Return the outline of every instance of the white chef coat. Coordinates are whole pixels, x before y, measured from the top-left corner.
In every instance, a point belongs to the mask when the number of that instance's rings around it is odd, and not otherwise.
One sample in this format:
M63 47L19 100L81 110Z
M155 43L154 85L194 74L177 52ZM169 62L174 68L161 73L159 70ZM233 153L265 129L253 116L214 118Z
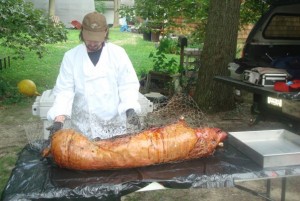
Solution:
M71 118L72 127L76 129L92 139L98 137L103 139L112 137L116 135L124 134L126 129L126 110L132 108L138 113L142 110L138 101L139 87L139 82L136 73L128 56L123 48L111 43L106 42L104 46L98 62L96 66L94 66L88 55L85 44L81 44L65 53L57 80L53 92L55 96L55 100L53 105L48 112L47 117L50 121L59 115L65 115Z

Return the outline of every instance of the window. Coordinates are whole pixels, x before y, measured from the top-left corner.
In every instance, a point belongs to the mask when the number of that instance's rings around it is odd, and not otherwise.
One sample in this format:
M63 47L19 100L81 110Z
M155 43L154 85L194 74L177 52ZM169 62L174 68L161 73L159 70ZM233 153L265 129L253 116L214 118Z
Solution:
M292 40L296 39L300 39L300 15L292 15L280 14L276 14L271 18L263 33L263 36L268 39L288 39Z

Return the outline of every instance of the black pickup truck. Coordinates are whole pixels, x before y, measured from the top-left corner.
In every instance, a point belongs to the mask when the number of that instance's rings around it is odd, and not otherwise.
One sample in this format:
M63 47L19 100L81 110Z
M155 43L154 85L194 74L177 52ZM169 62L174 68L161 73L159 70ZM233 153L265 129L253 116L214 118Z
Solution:
M285 92L274 90L274 86L262 86L246 83L243 76L244 71L256 67L260 67L284 69L289 75L287 82L293 80L300 80L300 0L276 0L274 1L269 1L271 4L270 9L265 13L262 16L254 26L246 40L242 53L242 58L237 59L235 62L239 63L240 67L235 71L243 75L240 76L242 80L237 80L233 78L216 76L216 80L222 81L233 86L237 89L245 90L249 92L253 93L253 98L252 113L257 114L257 121L264 117L269 116L284 120L293 127L299 127L300 121L300 90L290 91Z

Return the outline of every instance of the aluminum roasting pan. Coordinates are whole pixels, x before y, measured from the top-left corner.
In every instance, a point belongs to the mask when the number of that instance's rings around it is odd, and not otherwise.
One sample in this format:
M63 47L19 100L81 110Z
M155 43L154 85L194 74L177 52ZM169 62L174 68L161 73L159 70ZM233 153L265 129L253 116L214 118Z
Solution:
M296 165L300 165L300 136L295 134L289 131L282 129L277 130L265 130L257 131L235 132L229 132L229 143L264 168L271 167L287 166Z

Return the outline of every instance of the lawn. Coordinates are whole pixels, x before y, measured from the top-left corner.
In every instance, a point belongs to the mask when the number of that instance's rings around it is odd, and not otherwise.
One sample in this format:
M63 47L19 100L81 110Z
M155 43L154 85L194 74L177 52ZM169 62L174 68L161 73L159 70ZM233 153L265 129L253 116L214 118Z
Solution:
M64 52L80 43L78 30L69 30L68 34L68 38L67 42L47 45L48 50L44 57L40 59L36 56L34 52L28 52L24 60L16 59L11 59L11 67L4 70L0 71L0 76L2 81L0 81L0 90L5 84L10 86L5 88L11 88L12 93L13 93L11 102L13 102L21 98L16 94L16 87L18 82L23 79L30 79L36 83L38 92L42 92L45 90L53 88ZM149 56L150 52L155 51L155 43L143 40L142 35L126 32L120 32L118 28L110 28L109 41L123 47L127 52L139 77L152 69L153 64ZM173 55L178 61L179 55ZM1 53L5 49L0 48Z

